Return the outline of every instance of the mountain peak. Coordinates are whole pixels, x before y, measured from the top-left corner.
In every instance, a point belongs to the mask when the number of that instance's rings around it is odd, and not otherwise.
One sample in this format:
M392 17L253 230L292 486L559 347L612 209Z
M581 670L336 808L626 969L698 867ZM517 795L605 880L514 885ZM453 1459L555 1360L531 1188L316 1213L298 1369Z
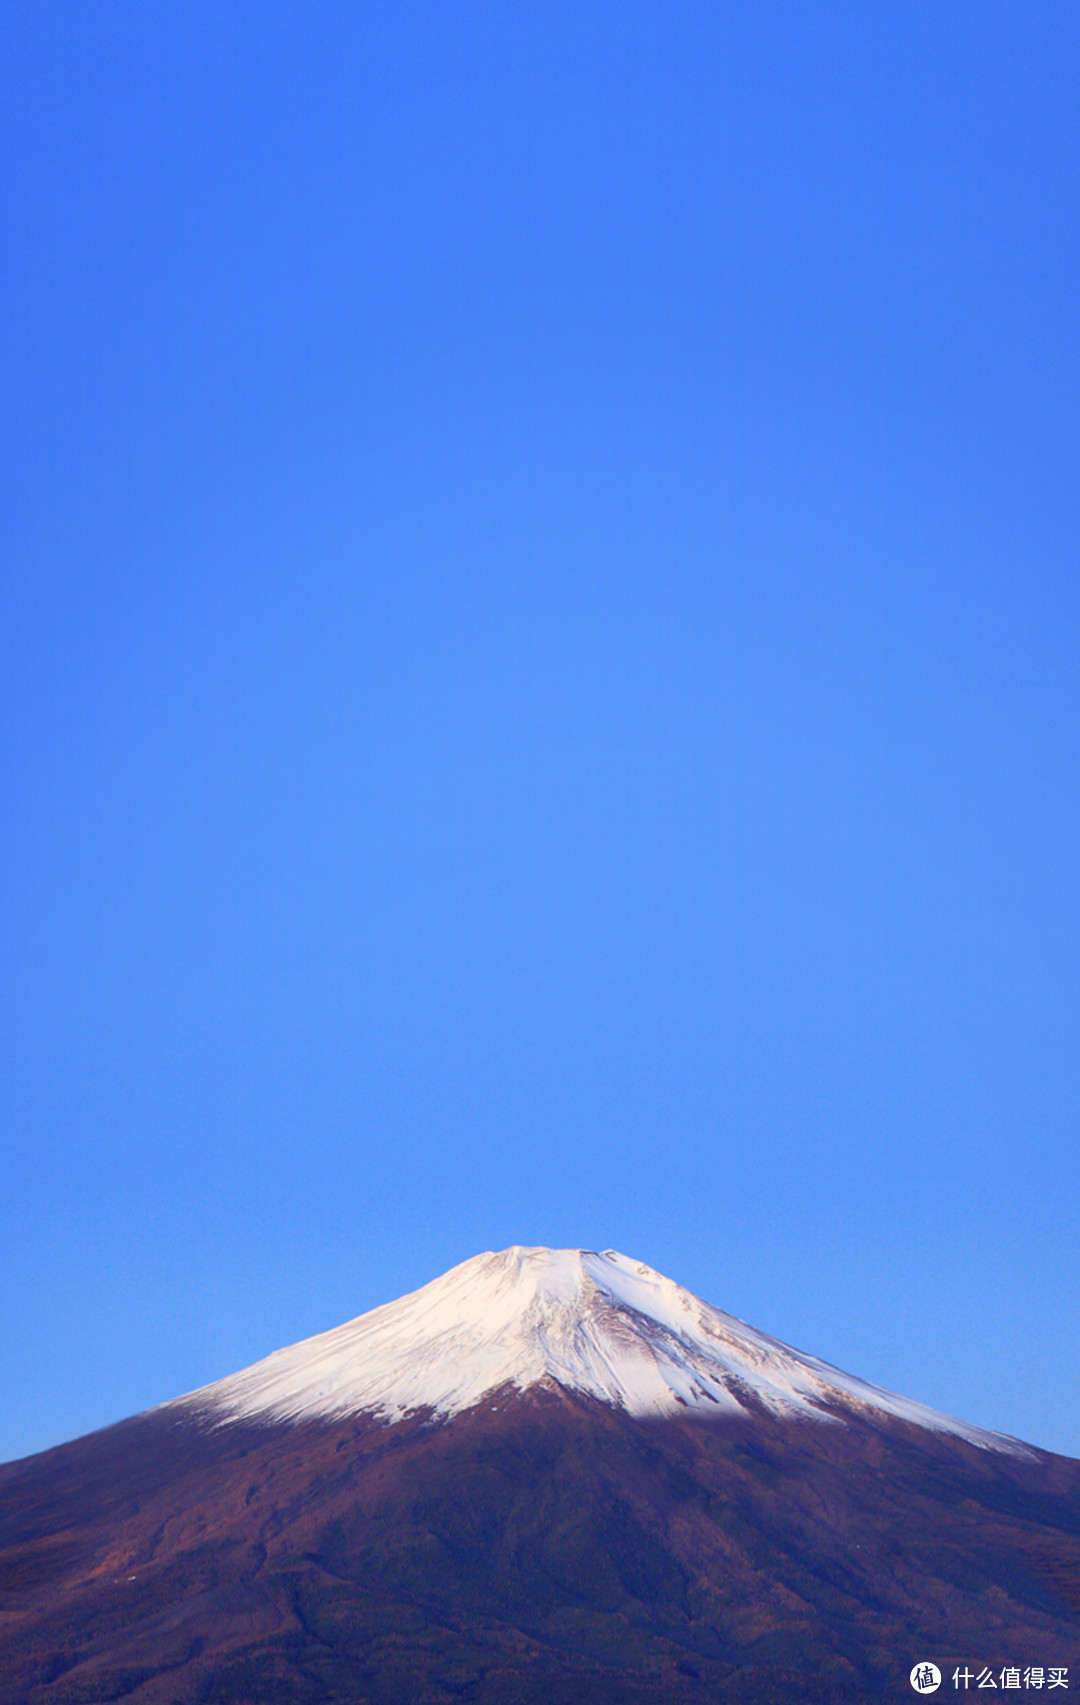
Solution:
M765 1411L834 1423L856 1414L883 1414L992 1449L1024 1452L1018 1442L964 1423L837 1370L727 1315L650 1267L618 1252L517 1246L474 1256L420 1289L323 1334L276 1352L249 1368L175 1401L217 1422L245 1419L292 1421L366 1413L393 1422L424 1411L448 1419L508 1386L522 1391L548 1384L591 1397L635 1416L734 1415Z

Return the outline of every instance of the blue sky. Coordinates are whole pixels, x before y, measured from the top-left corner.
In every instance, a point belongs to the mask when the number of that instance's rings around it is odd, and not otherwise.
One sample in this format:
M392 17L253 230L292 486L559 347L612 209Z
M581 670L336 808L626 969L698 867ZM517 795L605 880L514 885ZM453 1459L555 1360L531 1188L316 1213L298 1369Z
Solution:
M4 965L0 1209L1 1458L29 1452L163 1400L424 1282L463 1257L516 1242L622 1248L797 1346L954 1413L1078 1455L1078 616L1078 14L1073 4L322 4L34 4L10 6L0 26L3 430L0 919Z

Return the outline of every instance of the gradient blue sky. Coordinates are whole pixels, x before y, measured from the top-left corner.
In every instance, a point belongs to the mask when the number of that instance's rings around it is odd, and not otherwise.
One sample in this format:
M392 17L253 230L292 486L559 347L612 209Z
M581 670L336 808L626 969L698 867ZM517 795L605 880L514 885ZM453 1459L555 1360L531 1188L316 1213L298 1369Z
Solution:
M21 3L0 20L3 422L0 915L4 964L0 1216L1 1457L28 1452L165 1399L414 1287L480 1249L531 1243L620 1247L797 1346L965 1417L1080 1455L1078 1049L1078 324L1080 10L1067 3L590 3Z

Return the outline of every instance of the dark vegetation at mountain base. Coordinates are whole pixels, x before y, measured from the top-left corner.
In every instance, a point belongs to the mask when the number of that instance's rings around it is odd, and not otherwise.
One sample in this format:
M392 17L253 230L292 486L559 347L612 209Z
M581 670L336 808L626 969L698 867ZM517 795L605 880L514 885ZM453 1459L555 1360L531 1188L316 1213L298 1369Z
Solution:
M167 1413L150 1414L0 1470L0 1700L7 1705L657 1705L685 1701L830 1705L911 1694L907 1676L913 1661L1069 1664L1080 1681L1080 1464L1041 1453L1013 1458L888 1420L843 1425L789 1420L643 1422L554 1388L493 1398L447 1425L344 1423L207 1429Z

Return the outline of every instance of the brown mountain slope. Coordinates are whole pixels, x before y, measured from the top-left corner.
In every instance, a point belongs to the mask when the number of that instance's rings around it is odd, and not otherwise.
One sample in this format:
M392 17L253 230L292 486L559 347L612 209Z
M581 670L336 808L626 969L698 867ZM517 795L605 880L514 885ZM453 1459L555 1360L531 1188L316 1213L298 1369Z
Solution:
M846 1425L770 1419L647 1422L555 1388L498 1394L447 1424L348 1422L203 1429L194 1420L154 1413L0 1470L0 1691L4 1705L195 1705L411 1705L462 1700L480 1705L639 1705L680 1700L841 1701L908 1696L912 1663L1063 1666L1080 1685L1080 1464L1041 1453L1013 1458L888 1420Z

